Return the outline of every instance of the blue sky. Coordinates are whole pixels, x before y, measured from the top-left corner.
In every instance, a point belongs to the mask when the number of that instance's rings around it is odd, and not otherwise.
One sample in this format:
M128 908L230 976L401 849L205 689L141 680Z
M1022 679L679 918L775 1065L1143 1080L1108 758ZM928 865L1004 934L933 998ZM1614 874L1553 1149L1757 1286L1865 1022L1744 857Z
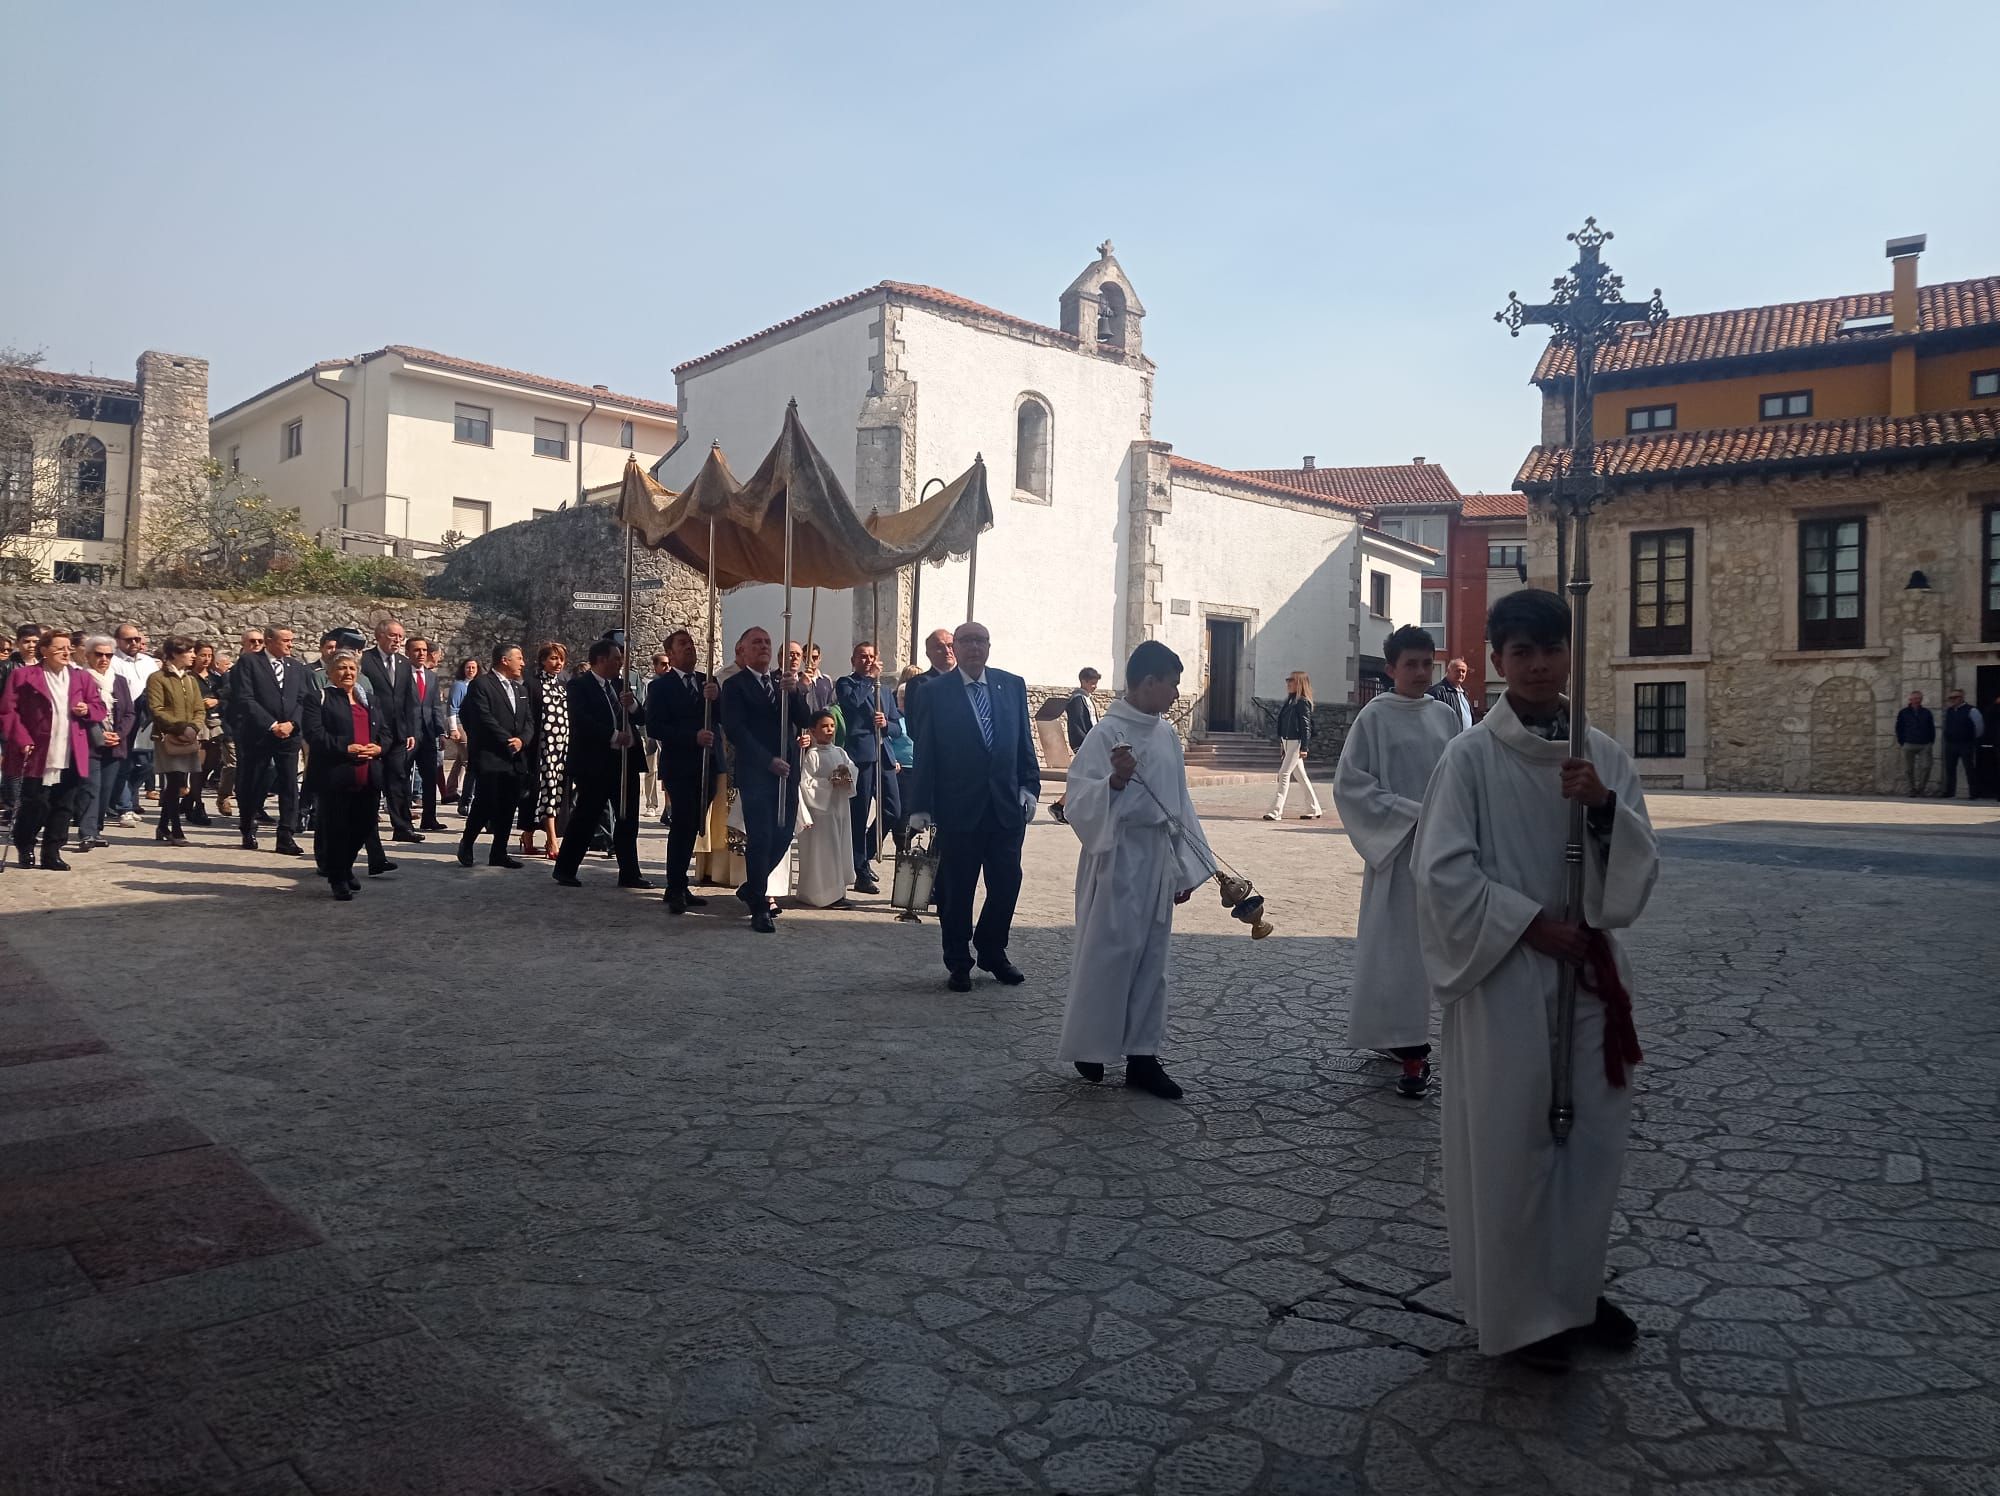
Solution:
M1598 6L1585 39L1562 33L1574 6L1364 0L1250 0L922 6L597 4L572 10L511 4L155 4L16 6L5 23L1 147L12 221L0 240L0 344L44 350L52 367L125 375L145 346L207 356L216 409L308 364L396 341L671 400L673 363L883 277L929 282L1021 315L1054 321L1058 294L1108 235L1147 306L1146 347L1159 366L1154 433L1187 456L1228 466L1439 460L1466 490L1506 486L1537 429L1530 338L1512 341L1490 319L1511 288L1535 294L1569 263L1563 236L1591 212L1618 234L1605 256L1635 289L1662 285L1671 310L1707 310L1887 286L1886 237L1927 232L1926 282L2000 272L2000 184L1992 117L2000 3L1698 3Z

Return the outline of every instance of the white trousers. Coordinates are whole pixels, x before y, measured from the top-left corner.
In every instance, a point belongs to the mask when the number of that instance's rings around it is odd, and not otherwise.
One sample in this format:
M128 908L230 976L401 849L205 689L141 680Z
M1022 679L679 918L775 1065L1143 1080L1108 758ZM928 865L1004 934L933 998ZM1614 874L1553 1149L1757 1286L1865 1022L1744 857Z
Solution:
M1323 813L1313 786L1307 774L1302 756L1302 742L1295 740L1282 740L1283 760L1270 813L1282 817L1292 780L1295 773L1308 795L1310 813L1316 816Z

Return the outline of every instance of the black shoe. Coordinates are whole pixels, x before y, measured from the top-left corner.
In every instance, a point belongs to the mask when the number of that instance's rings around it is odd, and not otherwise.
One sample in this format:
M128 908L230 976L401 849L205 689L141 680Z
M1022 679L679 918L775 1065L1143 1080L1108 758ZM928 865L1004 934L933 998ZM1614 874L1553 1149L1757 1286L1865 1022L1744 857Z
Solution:
M61 857L59 853L43 852L38 866L43 870L58 871L66 871L71 870L71 865Z
M686 907L693 909L704 908L709 902L709 898L695 895L683 888L680 892L680 898Z
M92 843L87 840L83 840L70 849L77 854L86 853L92 850Z
M167 838L167 844L174 847L185 847L189 845L188 839L177 830Z
M1141 1089L1163 1099L1178 1100L1184 1095L1182 1088L1171 1080L1154 1056L1128 1056L1125 1086Z
M1546 1374L1564 1374L1570 1370L1572 1349L1570 1332L1565 1331L1519 1348L1511 1354L1518 1364Z
M552 874L553 881L563 886L570 887L582 887L581 880L575 875L556 870Z
M87 844L88 849L93 850L110 848L111 844L109 841L100 837L93 837Z
M430 833L442 833L448 829L442 822L434 820L422 822L418 829L423 832Z
M949 975L947 985L949 990L955 993L968 993L973 989L969 970L952 970Z
M350 892L358 892L361 886L360 882L350 874L344 880Z
M983 962L979 963L981 968L989 973L1002 985L1015 986L1025 982L1025 975L1005 958L1002 957L991 963Z
M776 925L769 910L753 912L751 919L751 928L758 933L775 933Z
M241 837L241 849L253 851L259 850L259 844L254 834L246 834Z
M875 895L880 893L880 883L871 873L857 878L853 886L853 891L868 895Z
M1059 800L1051 805L1050 810L1051 818L1058 824L1067 824L1066 807L1063 801Z
M354 891L345 879L331 880L332 893L334 898L339 901L352 901L354 897Z
M473 851L470 847L461 846L458 850L456 856L459 863L462 867L470 868L474 866L474 858Z
M522 868L525 864L521 861L509 855L503 854L488 858L488 866L516 869Z
M650 890L656 886L642 876L628 878L621 877L618 881L617 887L631 889Z
M1625 1350L1635 1345L1639 1334L1636 1322L1627 1314L1600 1295L1597 1301L1594 1322L1573 1332L1574 1337L1592 1345L1608 1349Z
M663 902L666 906L669 913L675 915L682 915L686 913L689 906L687 895L670 889L663 894Z
M304 851L296 841L288 837L281 837L274 846L273 851L279 855L291 857L304 856Z
M258 825L276 825L275 818L268 813L259 811L254 819Z
M1420 1068L1414 1070L1406 1069L1397 1081L1396 1086L1399 1095L1411 1099L1421 1098L1427 1094L1431 1075L1431 1068L1427 1060L1421 1063Z
M23 868L34 868L34 858L31 851L18 846L15 848L18 865Z
M155 837L156 842L166 842L169 838L169 830L164 826L156 826Z
M1104 1074L1104 1065L1097 1062L1085 1062L1080 1061L1074 1062L1074 1067L1078 1074L1088 1081L1094 1084L1102 1081Z
M396 870L398 866L397 862L385 859L379 863L371 864L368 869L369 876L373 877L385 875Z
M426 837L413 830L392 833L391 841L401 843L422 843Z

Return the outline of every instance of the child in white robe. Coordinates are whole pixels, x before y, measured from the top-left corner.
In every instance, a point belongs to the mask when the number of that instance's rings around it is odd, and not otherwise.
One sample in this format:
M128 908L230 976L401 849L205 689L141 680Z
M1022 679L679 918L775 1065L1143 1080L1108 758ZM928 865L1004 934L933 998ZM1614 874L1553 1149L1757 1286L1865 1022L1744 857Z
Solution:
M1403 1066L1396 1088L1404 1097L1421 1098L1429 1088L1431 987L1423 966L1410 854L1423 796L1442 752L1460 728L1456 711L1429 695L1436 643L1424 629L1405 625L1385 639L1382 656L1395 685L1392 693L1376 696L1361 709L1343 746L1332 788L1343 827L1365 862L1348 1032L1350 1046L1392 1054Z
M1178 699L1182 663L1164 644L1147 640L1135 650L1127 666L1127 691L1088 733L1067 773L1066 818L1082 844L1076 881L1076 942L1059 1054L1090 1082L1102 1080L1105 1064L1125 1060L1125 1084L1171 1100L1184 1094L1161 1066L1157 1055L1165 1033L1172 910L1213 874L1214 863L1188 792L1183 751L1176 730L1162 717Z
M1657 873L1657 849L1637 776L1625 751L1605 733L1591 730L1587 759L1569 756L1570 609L1555 594L1530 588L1502 598L1490 612L1486 631L1507 690L1479 723L1447 746L1422 807L1412 860L1425 960L1444 1012L1443 1041L1451 1069L1443 1110L1443 1175L1454 1292L1486 1355L1514 1354L1539 1370L1562 1371L1576 1342L1625 1349L1637 1340L1634 1321L1602 1297L1610 1227L1619 1189L1631 1107L1630 1067L1641 1058L1630 1011L1631 969L1610 930L1630 926L1642 913ZM1560 1146L1550 1128L1560 964L1578 967L1571 1074L1574 1124ZM1573 800L1586 807L1583 924L1565 919L1565 855Z
M837 722L831 709L820 709L809 722L810 745L801 754L798 820L798 866L797 893L803 902L818 908L845 907L848 882L853 878L852 826L848 803L856 792L856 769L845 751L834 744Z

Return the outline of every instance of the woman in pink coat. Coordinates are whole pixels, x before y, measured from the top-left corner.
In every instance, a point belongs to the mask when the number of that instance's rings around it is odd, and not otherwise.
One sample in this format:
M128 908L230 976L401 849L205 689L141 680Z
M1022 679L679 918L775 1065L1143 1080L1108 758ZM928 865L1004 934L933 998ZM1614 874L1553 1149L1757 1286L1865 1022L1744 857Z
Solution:
M43 630L36 665L17 668L8 675L0 701L0 746L4 746L5 772L21 778L21 801L12 836L21 867L35 866L33 852L38 835L41 842L40 867L46 870L69 870L61 854L80 790L87 780L91 764L91 724L103 722L106 714L101 694L84 669L71 666L72 638L66 631Z

